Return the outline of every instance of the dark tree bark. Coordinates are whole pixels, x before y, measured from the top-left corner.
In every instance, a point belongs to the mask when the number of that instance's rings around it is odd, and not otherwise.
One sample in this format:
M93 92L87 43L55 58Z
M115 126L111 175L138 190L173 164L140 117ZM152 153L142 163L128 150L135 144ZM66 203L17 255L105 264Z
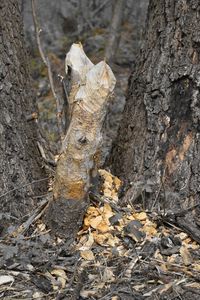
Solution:
M36 143L37 139L36 128L34 121L27 121L26 118L35 111L32 101L33 100L25 50L25 46L23 34L22 20L20 10L20 0L1 0L0 3L0 212L6 212L10 214L12 222L18 220L33 209L36 200L31 196L43 193L47 182L41 181L34 184L29 183L44 178L45 174L42 170ZM23 186L25 188L17 188Z
M151 0L149 5L144 44L140 54L138 67L133 72L130 79L126 105L117 140L113 147L110 159L115 173L123 178L127 184L127 190L125 198L134 201L142 191L148 206L157 206L176 209L199 203L200 183L200 99L200 8L199 0ZM190 216L194 215L190 211ZM198 212L196 208L196 217Z

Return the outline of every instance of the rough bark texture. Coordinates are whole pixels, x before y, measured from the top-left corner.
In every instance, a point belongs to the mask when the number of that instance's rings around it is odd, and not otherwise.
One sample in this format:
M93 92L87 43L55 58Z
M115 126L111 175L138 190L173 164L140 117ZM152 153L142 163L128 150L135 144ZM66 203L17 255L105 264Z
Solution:
M112 150L111 160L115 174L120 175L129 184L125 199L135 200L142 190L147 204L151 207L159 203L163 209L163 201L168 208L187 207L199 202L200 182L200 137L199 133L200 111L200 67L199 63L200 57L200 6L198 0L151 0L149 7L146 26L145 42L141 51L138 66L133 72L129 84L129 89L123 118L117 140Z
M44 192L44 181L31 185L26 186L31 182L46 177L41 168L36 142L36 127L33 121L26 122L26 117L33 112L31 86L26 59L26 55L24 47L23 30L20 9L20 1L12 0L1 0L0 5L0 212L7 212L11 217L11 222L14 222L32 210L35 200L30 197L36 194L40 194ZM24 188L16 189L16 188L24 185ZM17 190L7 193L13 189Z

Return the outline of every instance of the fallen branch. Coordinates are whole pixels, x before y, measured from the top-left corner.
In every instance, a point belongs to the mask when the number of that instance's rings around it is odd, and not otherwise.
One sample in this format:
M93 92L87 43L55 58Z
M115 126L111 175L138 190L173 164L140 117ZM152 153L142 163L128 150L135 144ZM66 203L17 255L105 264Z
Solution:
M49 199L44 199L29 218L16 229L12 232L4 237L5 239L11 237L16 237L25 233L33 223L35 223L44 213L46 209L49 202Z
M19 186L18 186L13 189L9 190L6 192L0 195L0 198L2 198L11 193L16 191L17 190L22 189L26 187L40 182L49 180L49 177L45 177L47 178L44 178L32 181L32 182Z

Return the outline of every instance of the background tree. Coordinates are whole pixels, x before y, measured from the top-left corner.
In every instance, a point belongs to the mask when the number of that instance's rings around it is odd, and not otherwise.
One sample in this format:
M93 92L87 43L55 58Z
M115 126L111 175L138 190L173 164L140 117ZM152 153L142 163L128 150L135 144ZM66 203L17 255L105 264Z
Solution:
M152 0L149 6L146 25L145 42L141 51L137 68L133 72L130 79L127 101L117 140L113 148L111 159L115 174L119 175L129 183L129 188L124 199L134 201L142 194L146 201L146 205L151 208L158 205L162 208L167 207L175 211L179 208L187 207L199 203L199 197L200 165L199 161L200 149L199 127L200 115L199 103L200 99L199 89L200 81L199 49L200 41L199 14L200 6L198 0L186 1L164 0L160 1ZM198 212L196 208L195 216L191 214L193 221L198 222ZM181 221L191 225L187 214L187 219Z
M19 219L32 210L36 200L32 196L44 193L46 183L44 178L45 174L41 167L36 141L37 137L36 126L34 121L27 121L27 117L35 111L33 100L32 88L29 76L29 72L27 64L27 58L24 45L23 29L20 8L20 1L12 0L2 0L0 3L0 167L0 211L9 213L15 221Z
M116 54L119 43L121 28L122 23L123 19L125 5L125 1L123 0L118 0L116 1L115 1L112 18L110 26L110 29L108 41L106 45L105 52L105 57L110 63L113 60Z

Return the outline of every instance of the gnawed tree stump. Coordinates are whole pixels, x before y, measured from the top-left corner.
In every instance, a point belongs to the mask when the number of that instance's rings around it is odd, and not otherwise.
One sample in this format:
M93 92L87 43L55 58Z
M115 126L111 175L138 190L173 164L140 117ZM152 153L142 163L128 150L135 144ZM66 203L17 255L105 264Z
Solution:
M116 82L114 74L108 65L103 61L95 65L88 59L83 50L81 44L73 44L66 57L66 74L70 68L71 76L71 91L69 96L70 112L71 121L67 132L62 144L62 150L58 160L53 191L54 196L54 200L49 206L46 216L46 220L53 233L61 237L74 238L81 224L84 213L87 206L87 193L90 186L92 173L95 168L95 158L98 152L101 142L102 136L101 132L104 119L106 114L109 97L113 90Z

